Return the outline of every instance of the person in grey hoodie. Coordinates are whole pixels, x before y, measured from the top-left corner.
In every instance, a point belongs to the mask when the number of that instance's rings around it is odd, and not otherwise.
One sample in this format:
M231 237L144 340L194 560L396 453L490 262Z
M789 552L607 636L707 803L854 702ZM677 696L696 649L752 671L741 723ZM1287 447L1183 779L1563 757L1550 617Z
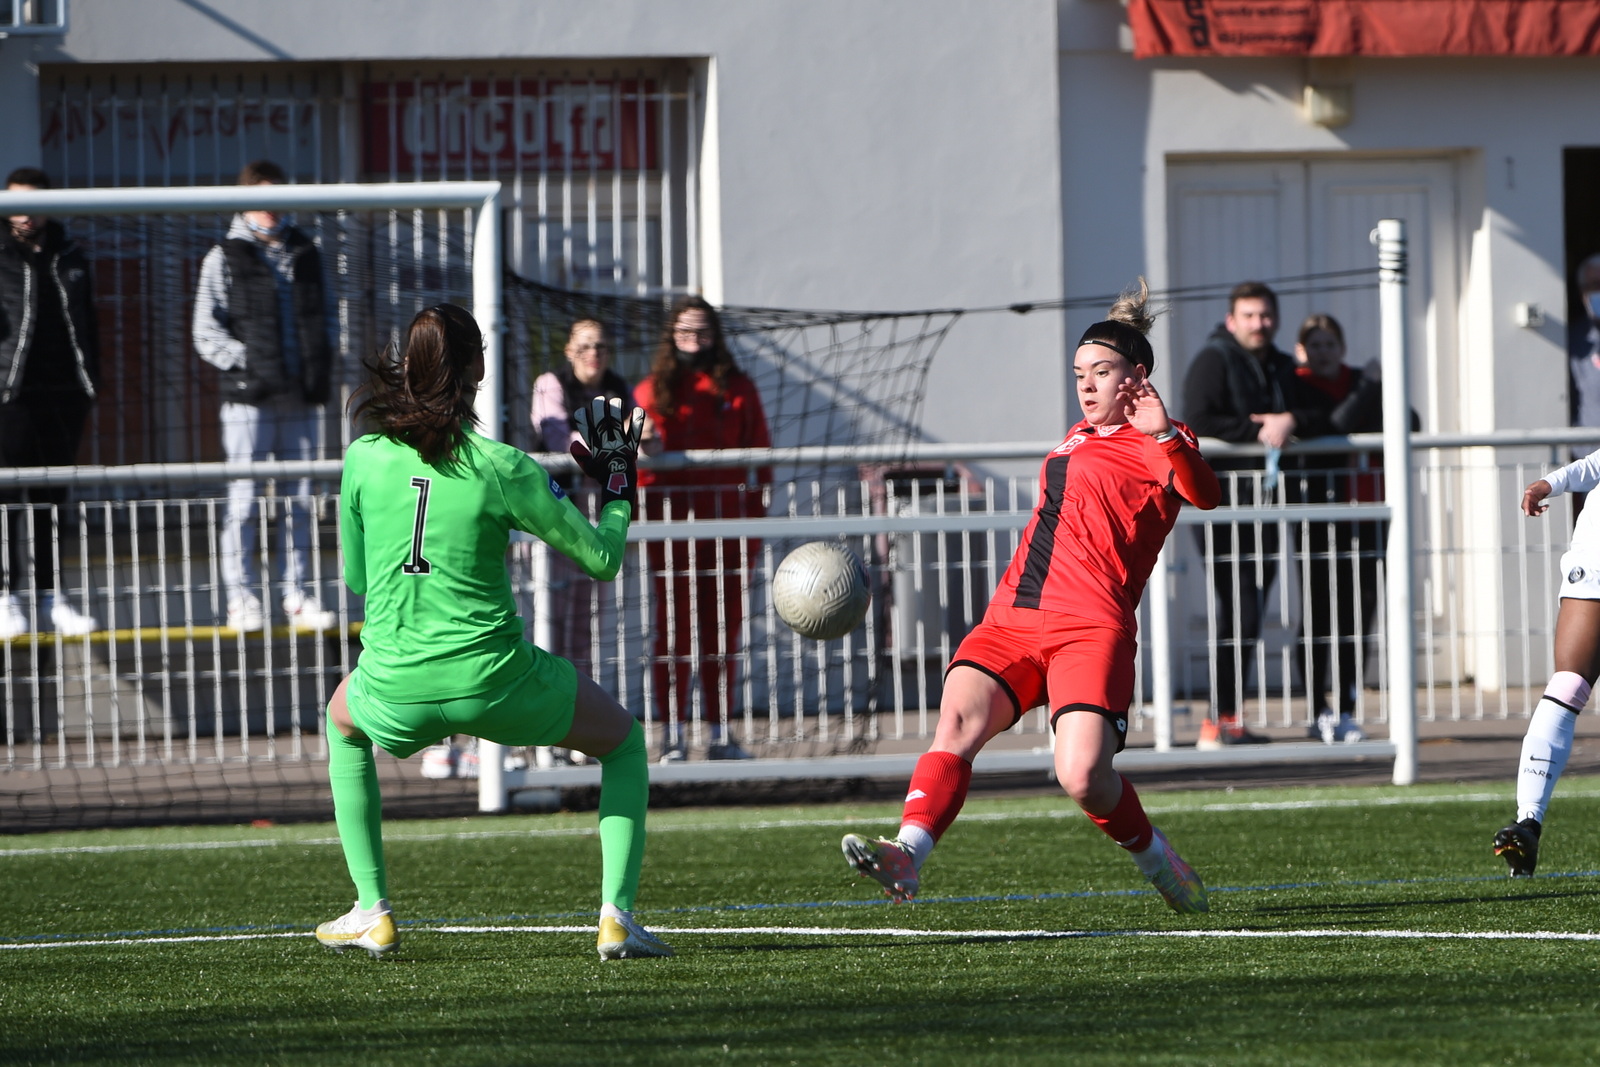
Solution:
M333 353L331 305L317 248L310 238L274 210L253 210L236 214L225 237L202 261L191 332L197 353L220 372L222 440L229 462L311 459L317 436L318 407L329 399ZM227 603L227 626L243 632L267 626L256 542L257 487L251 479L230 480L221 533L221 568ZM336 614L324 609L309 583L312 516L310 478L298 481L280 528L281 604L290 625L320 631L336 625ZM238 180L241 186L285 184L288 178L278 165L264 160L245 165Z
M99 384L98 333L89 260L60 223L41 214L11 216L0 232L0 465L10 467L73 465ZM0 492L0 504L7 504L5 568L0 574L0 640L34 630L33 618L45 617L61 634L84 635L99 628L95 617L81 611L56 590L56 561L51 557L57 506L66 500L67 488L52 486ZM24 166L9 173L7 191L49 189L50 181L42 170ZM38 616L29 611L22 594L29 588L30 561Z

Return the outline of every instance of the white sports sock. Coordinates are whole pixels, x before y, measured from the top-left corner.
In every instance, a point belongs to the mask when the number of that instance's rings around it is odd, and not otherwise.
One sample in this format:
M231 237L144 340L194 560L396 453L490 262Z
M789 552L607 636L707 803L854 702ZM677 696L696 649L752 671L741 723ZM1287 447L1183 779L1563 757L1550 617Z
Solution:
M911 859L914 866L919 870L934 847L935 840L929 831L921 826L906 824L900 828L897 839L903 849Z
M1557 782L1564 769L1571 751L1577 715L1551 699L1542 699L1530 720L1521 751L1516 788L1519 821L1530 818L1543 822Z
M1157 874L1166 864L1165 853L1162 836L1158 832L1153 834L1151 844L1141 851L1130 853L1139 870L1148 877Z

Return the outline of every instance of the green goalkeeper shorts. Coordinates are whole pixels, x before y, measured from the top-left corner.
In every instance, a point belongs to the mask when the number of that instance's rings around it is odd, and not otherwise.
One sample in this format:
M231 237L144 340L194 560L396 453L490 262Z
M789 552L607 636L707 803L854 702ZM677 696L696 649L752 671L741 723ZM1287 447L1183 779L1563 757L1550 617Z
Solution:
M374 743L397 758L405 758L454 734L466 734L507 746L546 746L558 743L570 732L575 710L577 675L572 662L531 645L532 665L523 675L505 686L487 693L432 702L403 703L381 700L367 693L359 666L351 673L345 697L351 721Z

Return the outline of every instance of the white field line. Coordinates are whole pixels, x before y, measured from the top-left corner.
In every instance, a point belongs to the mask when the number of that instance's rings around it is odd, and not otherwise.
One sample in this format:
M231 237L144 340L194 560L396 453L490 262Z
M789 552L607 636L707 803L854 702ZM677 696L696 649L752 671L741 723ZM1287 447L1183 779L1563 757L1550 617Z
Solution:
M1146 805L1146 812L1153 816L1173 814L1343 809L1422 806L1446 803L1515 803L1510 788L1503 792L1484 792L1408 797L1338 798L1274 802L1254 801L1220 802L1198 805ZM55 855L158 851L193 851L238 848L338 846L338 837L318 838L248 839L188 842L96 845L0 849L0 858ZM504 838L525 839L596 836L594 827L409 833L399 824L392 824L384 832L385 843L455 841ZM857 816L807 819L742 821L714 823L651 825L650 834L682 832L746 832L756 830L861 826L865 820ZM996 822L1080 817L1077 809L1064 801L1064 806L1049 809L1000 812L977 812L961 815L960 822ZM1563 800L1600 798L1600 792L1562 792Z
M1067 930L939 929L810 927L796 926L708 927L654 926L653 931L666 935L750 936L946 938L1005 941L1014 940L1060 940L1127 937L1225 940L1238 939L1349 939L1511 941L1600 941L1600 933L1548 931L1454 931L1313 929L1291 930ZM0 944L0 950L223 942L312 937L311 931L107 938ZM594 925L450 925L417 926L406 930L406 936L431 933L456 934L514 933L527 934L593 934Z

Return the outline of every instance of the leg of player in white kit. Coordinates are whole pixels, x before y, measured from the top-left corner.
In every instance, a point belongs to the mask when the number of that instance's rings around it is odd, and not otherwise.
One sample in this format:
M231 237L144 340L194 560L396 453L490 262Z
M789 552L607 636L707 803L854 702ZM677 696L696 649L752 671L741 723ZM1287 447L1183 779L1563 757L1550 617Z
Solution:
M1532 717L1523 742L1517 777L1517 820L1496 833L1493 844L1495 854L1506 861L1512 877L1529 877L1535 872L1544 820L1557 783L1570 756L1577 717L1588 700L1597 671L1596 659L1600 654L1600 601L1563 597L1558 615L1555 640L1555 670Z

